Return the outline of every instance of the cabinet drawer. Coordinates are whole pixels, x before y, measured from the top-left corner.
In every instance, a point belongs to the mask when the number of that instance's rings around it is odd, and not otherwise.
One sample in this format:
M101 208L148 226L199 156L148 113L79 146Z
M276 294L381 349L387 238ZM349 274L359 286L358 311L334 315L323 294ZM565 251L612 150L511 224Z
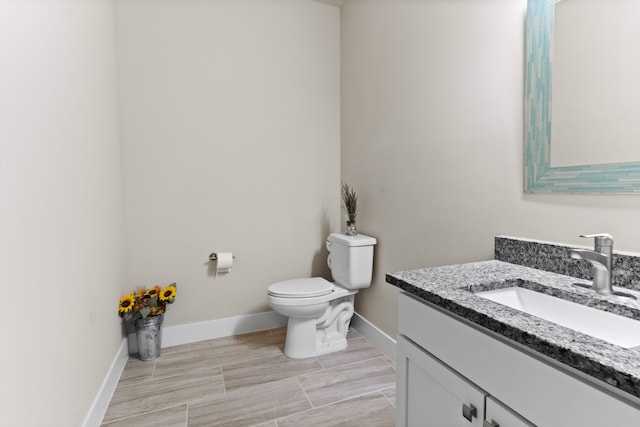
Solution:
M535 426L490 396L486 397L486 413L485 417L486 421L483 427L535 427Z
M451 370L427 353L404 338L399 337L397 366L398 370L398 392L397 400L399 411L398 426L409 427L482 427L485 406L484 401L486 394L483 390Z

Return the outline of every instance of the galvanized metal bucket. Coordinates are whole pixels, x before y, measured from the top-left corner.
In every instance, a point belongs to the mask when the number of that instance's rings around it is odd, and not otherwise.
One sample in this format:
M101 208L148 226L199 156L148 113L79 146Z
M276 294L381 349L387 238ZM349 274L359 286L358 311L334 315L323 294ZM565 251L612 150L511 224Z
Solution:
M162 332L162 325L164 314L159 315L136 320L136 329L139 355L139 359L145 361L153 360L160 357Z

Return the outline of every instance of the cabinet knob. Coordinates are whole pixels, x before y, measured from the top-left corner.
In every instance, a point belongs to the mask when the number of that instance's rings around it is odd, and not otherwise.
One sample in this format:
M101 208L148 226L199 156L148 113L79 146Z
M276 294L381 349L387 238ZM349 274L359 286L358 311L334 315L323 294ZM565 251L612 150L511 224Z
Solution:
M499 423L492 419L491 422L490 422L486 420L483 421L483 427L500 427Z
M464 418L471 422L474 417L477 417L477 408L472 404L468 405L464 404L462 406L462 413Z

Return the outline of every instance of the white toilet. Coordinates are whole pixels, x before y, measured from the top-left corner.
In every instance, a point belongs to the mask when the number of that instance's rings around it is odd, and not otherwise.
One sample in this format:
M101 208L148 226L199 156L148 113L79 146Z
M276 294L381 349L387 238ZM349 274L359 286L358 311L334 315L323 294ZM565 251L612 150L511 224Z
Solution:
M354 296L359 289L369 287L372 279L373 249L377 239L363 235L349 236L337 233L331 233L326 242L326 246L329 251L328 264L331 270L334 283L318 277L288 280L269 285L267 300L272 309L279 313L289 317L285 345L285 355L294 358L306 358L341 350L347 347L346 335L351 318L354 312Z

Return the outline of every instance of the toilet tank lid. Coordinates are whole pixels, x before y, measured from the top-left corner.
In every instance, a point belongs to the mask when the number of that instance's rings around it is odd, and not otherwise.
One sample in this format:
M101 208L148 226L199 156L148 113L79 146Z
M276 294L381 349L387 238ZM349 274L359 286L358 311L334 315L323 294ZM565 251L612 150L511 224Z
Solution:
M344 234L338 233L331 233L328 238L329 241L347 246L374 246L377 242L375 238L361 234L358 234L354 236L349 236Z

